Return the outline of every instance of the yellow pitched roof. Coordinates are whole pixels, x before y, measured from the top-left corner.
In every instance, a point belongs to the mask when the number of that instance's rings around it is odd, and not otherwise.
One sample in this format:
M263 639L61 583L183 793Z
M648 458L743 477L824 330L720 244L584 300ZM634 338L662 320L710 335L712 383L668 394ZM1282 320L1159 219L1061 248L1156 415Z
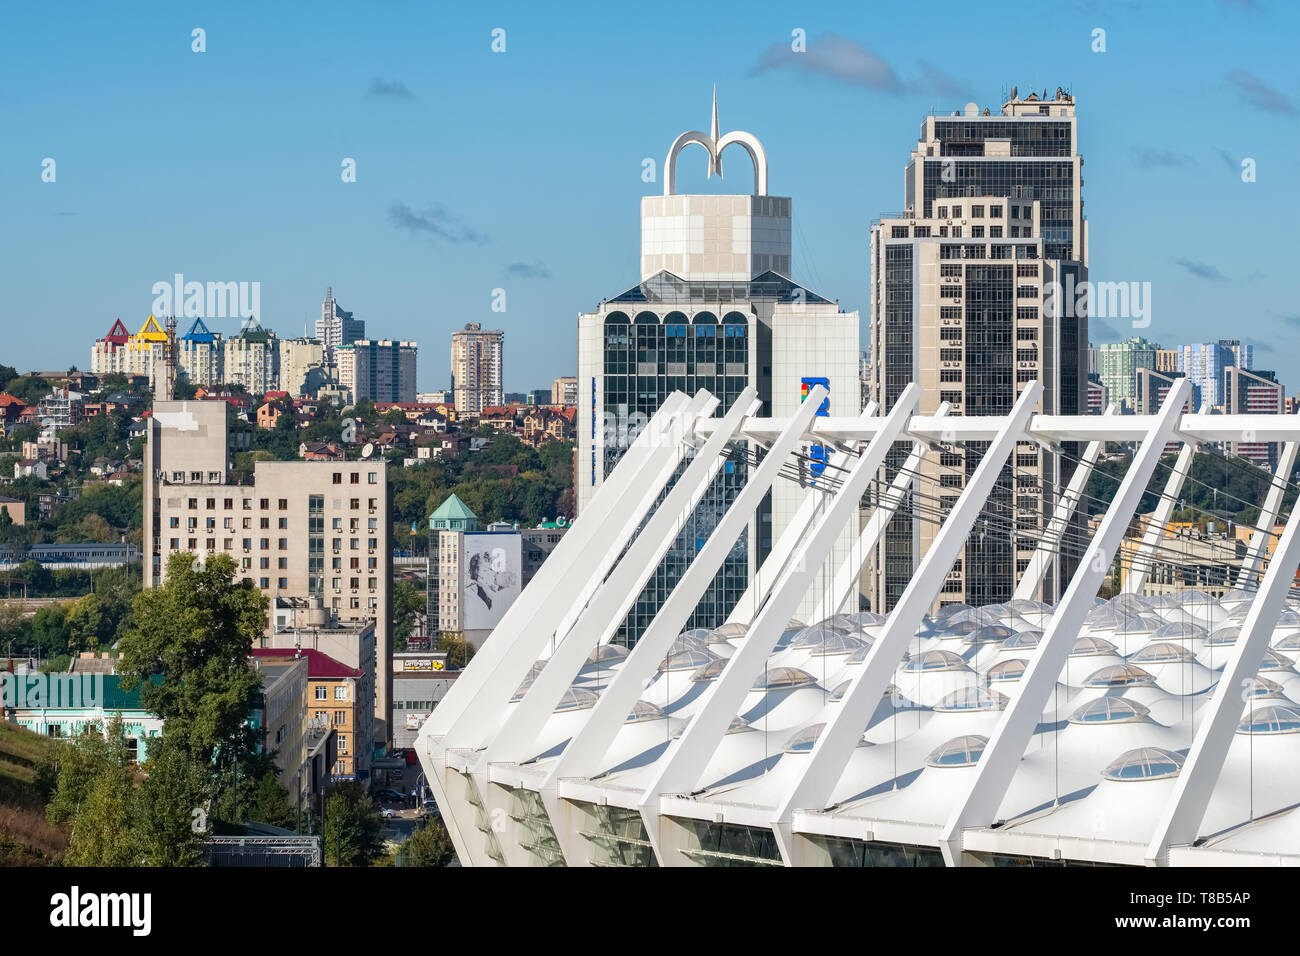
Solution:
M153 341L166 341L166 334L151 313L139 331L136 335L137 338Z

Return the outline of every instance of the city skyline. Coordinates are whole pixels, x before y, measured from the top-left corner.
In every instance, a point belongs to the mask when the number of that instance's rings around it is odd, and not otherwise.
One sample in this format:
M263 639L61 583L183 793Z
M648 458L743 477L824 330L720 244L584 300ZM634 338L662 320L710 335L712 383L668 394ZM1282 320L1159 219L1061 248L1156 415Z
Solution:
M28 40L5 67L41 81L10 119L11 149L0 162L12 198L3 254L19 280L9 285L11 308L34 321L14 323L4 360L25 369L85 363L85 347L120 315L130 330L145 321L158 283L180 272L200 282L260 282L263 325L287 336L315 323L323 287L331 285L374 335L435 343L472 320L503 331L532 363L507 369L506 390L519 391L573 372L576 320L602 291L631 286L637 277L636 203L662 191L664 143L687 121L707 129L710 90L716 82L723 127L751 129L769 149L772 192L797 201L792 279L866 315L868 222L896 204L903 166L895 144L912 139L918 115L959 111L969 100L996 112L1006 91L1068 88L1079 100L1094 279L1153 283L1155 303L1150 327L1091 323L1094 344L1140 334L1169 343L1213 341L1231 332L1256 348L1256 366L1285 370L1300 341L1300 319L1283 291L1286 224L1296 209L1284 185L1298 162L1289 150L1298 116L1296 82L1281 65L1290 10L1205 2L1196 11L1207 27L1175 32L1159 13L1100 3L1036 17L1013 36L970 44L956 22L937 15L925 47L903 42L906 12L862 11L829 19L799 13L695 13L701 30L678 31L670 14L644 27L646 43L670 42L680 60L709 66L663 73L653 95L606 40L618 26L611 13L559 19L526 10L439 19L411 4L348 25L241 5L229 10L87 12L74 27L19 13ZM680 193L731 193L751 175L743 155L728 161L729 180L705 179L703 155L690 148L678 174ZM306 56L323 47L386 50L385 58L334 58L328 77L303 69ZM450 384L445 350L430 346L419 360L421 388ZM222 149L188 149L219 129L229 136ZM180 230L148 213L154 210L185 210ZM1214 62L1215 67L1177 81L1182 63ZM231 317L206 323L229 338L239 327ZM816 127L834 131L834 148L805 134ZM796 29L806 34L805 60L790 49ZM1242 182L1242 160L1255 160L1256 182ZM341 163L355 159L356 182L343 182ZM496 27L504 28L505 53L491 52ZM636 102L636 124L611 121ZM205 52L192 52L194 28L204 29ZM1093 52L1095 29L1105 30L1106 53ZM642 180L644 158L655 162L656 181ZM506 291L505 312L491 311L497 289ZM45 159L54 159L55 181L42 182ZM544 89L529 82L542 71L551 79ZM572 65L575 44L589 53Z

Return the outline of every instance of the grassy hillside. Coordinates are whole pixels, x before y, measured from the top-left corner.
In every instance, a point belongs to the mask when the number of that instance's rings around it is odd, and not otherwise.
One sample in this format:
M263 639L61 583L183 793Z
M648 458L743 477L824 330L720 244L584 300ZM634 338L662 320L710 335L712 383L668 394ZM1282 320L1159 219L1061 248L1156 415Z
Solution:
M43 757L57 746L56 742L11 723L0 721L0 866L56 865L61 860L67 846L67 834L48 823L37 781L38 767Z

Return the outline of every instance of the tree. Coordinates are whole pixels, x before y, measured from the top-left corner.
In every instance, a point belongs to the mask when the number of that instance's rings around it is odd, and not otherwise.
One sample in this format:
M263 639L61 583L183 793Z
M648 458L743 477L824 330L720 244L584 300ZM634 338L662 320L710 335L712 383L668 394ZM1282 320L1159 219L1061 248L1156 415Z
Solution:
M52 824L71 822L70 840L65 863L75 866L137 866L142 856L139 834L134 827L137 805L133 771L120 716L114 716L105 733L98 723L88 723L74 744L58 749L55 791L47 807L47 816Z
M394 619L393 634L394 650L405 650L405 643L413 628L415 615L426 611L426 599L424 593L408 580L398 580L393 591L393 613Z
M448 670L459 670L465 668L474 655L474 649L462 635L451 632L445 632L439 637L436 650L448 653L447 666Z
M106 619L103 604L98 595L92 592L74 601L69 605L65 623L71 647L77 650L87 650L97 648L102 640L111 633L111 622Z
M44 656L51 656L69 651L69 632L66 619L66 604L45 606L36 611L31 624L31 640Z
M326 800L324 832L324 848L326 860L333 859L338 866L368 866L381 855L383 845L382 832L383 828L382 817L372 798L358 782L346 781L335 786Z
M134 601L134 626L120 641L119 671L124 689L142 686L142 704L166 722L167 734L183 742L192 757L206 765L217 762L217 776L254 750L257 737L246 721L258 700L262 677L247 663L255 639L261 635L266 621L267 599L246 579L234 584L235 562L226 555L214 555L201 564L190 553L173 554L168 562L164 585L139 592Z
M195 760L181 743L168 735L152 741L145 769L148 775L139 789L137 830L144 864L154 866L196 866L203 862L202 841L207 832L206 821L211 785L207 768Z
M253 789L253 797L247 813L249 819L275 826L290 829L296 828L298 820L298 810L290 803L288 790L279 783L277 771L272 763L257 779Z
M423 827L415 832L399 847L398 855L404 866L419 867L446 867L456 858L454 846L442 820L436 816L430 816Z

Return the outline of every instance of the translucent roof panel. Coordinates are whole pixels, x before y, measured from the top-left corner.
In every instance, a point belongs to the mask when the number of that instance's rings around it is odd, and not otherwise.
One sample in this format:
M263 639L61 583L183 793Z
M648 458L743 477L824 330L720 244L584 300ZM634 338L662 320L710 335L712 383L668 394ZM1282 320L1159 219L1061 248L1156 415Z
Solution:
M553 712L560 713L589 709L595 706L599 696L593 691L585 688L571 687L566 690Z
M702 666L691 675L691 681L697 683L709 682L717 678L725 668L728 662L728 658L716 658Z
M1069 657L1088 657L1112 655L1117 653L1117 647L1112 643L1102 638L1091 636L1085 636L1077 639L1070 653Z
M846 661L849 664L860 664L865 660L874 642L873 638L867 637L861 638L861 645L850 654Z
M1016 632L1006 626L998 624L990 624L979 628L971 633L964 639L964 644L1002 643L1015 636Z
M780 690L816 684L816 679L805 671L791 667L773 667L760 674L752 686L753 691Z
M607 644L596 647L587 657L588 663L610 663L620 661L626 658L629 653L628 648L615 644Z
M928 672L966 670L970 669L964 660L958 655L950 651L942 650L933 650L924 652L913 657L904 665L903 670L909 672Z
M1179 754L1159 748L1149 747L1128 751L1117 758L1102 771L1103 777L1109 780L1126 782L1174 777L1180 772L1184 758Z
M1036 647L1043 636L1043 632L1035 630L1027 630L1014 633L1003 642L1004 649L1030 649Z
M971 766L977 763L989 739L980 735L967 735L955 738L938 747L928 755L926 762L928 766L945 768Z
M944 620L949 619L965 611L973 610L971 606L965 603L957 602L940 608L933 617L937 620Z
M1149 713L1148 707L1127 698L1104 696L1089 702L1076 709L1069 719L1071 724L1085 724L1139 722L1145 720Z
M712 631L709 639L709 643L715 643L719 641L728 641L743 638L746 634L748 629L747 625L737 622L732 622L720 626Z
M1190 622L1165 623L1154 632L1153 639L1159 641L1176 640L1203 639L1207 637L1207 632L1204 627Z
M1240 634L1240 627L1235 625L1228 625L1217 629L1210 634L1206 642L1210 646L1225 646L1235 643Z
M830 695L830 701L836 701L841 700L849 688L852 679L845 679L836 686L832 691Z
M868 645L860 638L845 634L836 633L826 637L812 648L810 656L814 658L841 655L848 655Z
M1152 675L1141 668L1134 665L1110 665L1100 669L1088 677L1083 686L1101 688L1148 685L1153 683Z
M1300 707L1289 703L1268 705L1256 708L1237 726L1237 732L1247 734L1288 734L1300 732Z
M521 683L512 697L510 702L516 702L523 699L526 693L545 667L548 661L545 659L541 659L534 662L530 667L524 679Z
M1274 627L1295 627L1300 628L1300 613L1293 609L1287 608L1282 611Z
M806 753L812 750L818 738L825 727L825 722L811 725L798 731L790 738L785 747L785 753Z
M1300 734L1300 709L1294 704L1270 704L1256 709L1236 727L1237 734Z
M1267 678L1256 676L1252 681L1250 687L1245 690L1245 697L1266 699L1283 697L1283 690L1281 685Z
M957 690L944 697L933 709L937 712L953 712L996 711L1005 709L1010 698L998 691L981 687L969 687Z
M714 660L718 657L707 650L695 648L685 648L669 654L660 664L658 669L659 673L686 671L695 671Z
M664 718L666 713L658 706L648 701L638 700L634 705L632 710L625 719L625 723L631 724L647 722Z
M843 636L848 633L847 629L842 629L828 623L824 622L808 626L801 630L790 643L790 648L806 648L818 645L829 637Z
M1287 651L1295 651L1300 650L1300 630L1289 634L1278 640L1273 645L1275 649Z
M1288 671L1293 670L1293 665L1290 659L1282 655L1271 649L1267 649L1264 653L1263 658L1258 669L1259 672L1269 672Z
M1189 662L1195 660L1195 656L1190 649L1172 642L1164 641L1149 644L1131 656L1128 660L1140 664L1161 664L1179 662Z
M1000 662L990 667L987 673L987 679L991 682L1019 680L1028 666L1028 661L1020 658L1015 658Z
M976 621L965 620L961 621L949 621L941 623L936 631L941 637L950 638L961 638L978 631L983 625Z

